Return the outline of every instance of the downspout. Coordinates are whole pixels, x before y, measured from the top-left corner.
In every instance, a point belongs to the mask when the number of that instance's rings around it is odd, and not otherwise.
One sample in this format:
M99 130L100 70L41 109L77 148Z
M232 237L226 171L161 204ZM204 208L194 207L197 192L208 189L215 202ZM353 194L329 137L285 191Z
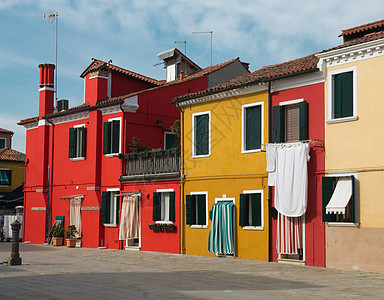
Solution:
M180 206L180 240L181 254L185 254L185 234L184 217L183 213L185 204L184 203L184 187L185 183L184 166L184 111L180 108L179 103L176 103L176 108L180 111L181 115L181 147L181 167L180 188L180 199L181 197Z
M268 260L270 263L273 259L272 254L272 249L273 245L272 240L272 216L271 212L272 208L272 189L273 188L268 185L268 251ZM272 117L272 106L271 89L272 81L269 81L268 84L268 143L272 143L272 121L271 123Z
M121 157L119 153L119 159L120 157L122 162L121 169L121 175L120 177L124 175L125 173L126 160L124 158L124 154L126 150L125 143L125 119L125 113L122 107L122 103L119 104L121 110L123 114L121 125L122 127L122 136L121 140L122 144L121 147L122 151L122 155ZM122 250L123 250L124 246L123 244L123 240L119 240L119 249ZM120 184L120 192L122 189L123 185L121 180L119 180ZM121 201L120 200L120 205L122 205ZM119 215L119 220L121 219ZM120 206L119 209L120 211Z
M53 123L47 118L46 121L52 125L52 144L51 163L50 174L48 189L49 189L48 194L49 199L47 200L50 200L49 205L49 211L50 209L49 216L49 230L51 229L52 219L52 213L53 187L53 174L54 170L53 166L54 158L54 134L55 124Z

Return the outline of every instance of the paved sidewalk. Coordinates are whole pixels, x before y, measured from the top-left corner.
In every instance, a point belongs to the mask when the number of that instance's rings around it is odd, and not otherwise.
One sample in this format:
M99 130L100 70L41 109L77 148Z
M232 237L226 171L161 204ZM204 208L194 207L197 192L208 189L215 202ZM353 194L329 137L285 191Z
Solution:
M305 267L227 258L218 258L143 252L45 246L21 244L20 251L23 262L23 266L0 266L0 299L109 299L113 298L124 299L337 299L384 299L384 275L354 271L341 271L321 268ZM6 259L10 256L11 243L0 243L0 261Z

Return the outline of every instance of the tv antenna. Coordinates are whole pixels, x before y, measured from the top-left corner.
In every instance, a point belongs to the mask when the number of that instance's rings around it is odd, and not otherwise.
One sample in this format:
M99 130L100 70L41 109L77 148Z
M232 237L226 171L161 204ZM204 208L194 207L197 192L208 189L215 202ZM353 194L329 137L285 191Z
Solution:
M211 60L210 62L212 67L212 53L213 49L212 47L213 41L212 43L213 39L213 31L204 31L200 32L192 32L192 34L210 34L211 42Z
M184 54L186 57L186 49L187 41L174 41L174 43L183 43L184 45Z

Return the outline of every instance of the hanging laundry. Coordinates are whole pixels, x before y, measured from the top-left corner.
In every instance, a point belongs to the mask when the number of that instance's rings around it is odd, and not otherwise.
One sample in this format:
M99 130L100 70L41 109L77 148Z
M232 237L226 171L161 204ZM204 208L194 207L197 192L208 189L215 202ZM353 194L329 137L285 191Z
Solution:
M266 145L266 153L267 165L266 170L268 173L268 186L275 186L276 166L276 161L277 145L275 144L270 144Z

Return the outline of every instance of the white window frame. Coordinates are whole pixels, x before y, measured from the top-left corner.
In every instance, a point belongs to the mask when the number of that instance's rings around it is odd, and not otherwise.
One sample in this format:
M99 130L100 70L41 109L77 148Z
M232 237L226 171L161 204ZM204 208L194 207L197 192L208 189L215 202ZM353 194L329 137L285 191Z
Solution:
M4 148L7 148L7 138L0 137L0 140L4 140L5 141L4 146Z
M174 192L174 189L157 189L156 192L161 194L163 193L167 193L169 194L169 202L168 207L170 206L170 192ZM173 223L172 221L168 220L166 221L155 221L155 224L167 224L172 225ZM161 202L161 197L160 200ZM162 210L161 211L162 213ZM168 217L169 219L169 216Z
M261 194L261 226L246 226L242 227L244 231L245 230L252 230L263 231L264 229L264 190L243 190L243 194Z
M205 195L206 199L206 225L191 225L190 228L208 228L208 220L209 216L208 205L208 191L200 191L198 192L190 192L190 195Z
M79 157L81 156L78 156L70 159L73 161L80 161L85 159L85 156ZM79 128L84 127L84 128L86 127L85 124L81 124L77 125L74 125L73 128ZM75 149L78 150L80 145L78 145L78 140L76 140L76 142ZM86 144L86 141L85 142ZM76 154L77 156L77 153Z
M106 121L108 122L112 122L114 120L118 120L120 123L119 143L119 152L117 153L113 153L105 154L106 157L115 157L119 155L122 151L122 127L123 129L122 121L122 117L114 117L116 118L111 118ZM111 135L111 140L112 138L112 133Z
M262 146L264 143L264 102L253 102L255 103L251 103L242 105L242 109L241 128L241 153L250 153L261 152L262 150ZM246 135L245 128L246 130L245 123L245 110L250 107L254 107L255 106L261 106L261 144L260 149L258 149L246 150Z
M202 112L194 113L192 115L192 158L198 158L209 157L211 154L211 111L206 111ZM202 115L206 115L204 114L208 114L209 120L208 124L209 128L208 145L208 154L200 155L196 155L195 150L195 117Z
M166 136L169 135L175 135L176 137L178 136L174 133L170 132L164 132L164 145L163 149L166 150Z
M359 227L361 223L347 222L327 222L328 227ZM341 172L339 173L330 173L326 176L329 177L339 177L354 176L356 183L358 182L358 172ZM357 216L358 221L359 219L359 206L360 200L358 196L358 184L356 184L355 183L353 193L355 197L355 207L352 208L354 209Z
M352 66L350 67L344 68L331 71L328 72L328 86L327 84L328 90L328 120L326 120L326 123L329 124L339 123L358 120L357 109L357 66ZM346 117L342 118L333 118L334 107L333 90L333 76L343 73L350 72L351 70L353 73L353 116Z
M109 223L104 223L102 224L106 227L117 227L118 225L116 218L116 209L120 209L115 207L117 206L117 198L116 194L119 194L120 190L119 188L110 188L105 191L110 192L110 213L111 215L112 211L114 212L112 218L113 216L113 222ZM115 209L113 210L111 209L112 205Z

